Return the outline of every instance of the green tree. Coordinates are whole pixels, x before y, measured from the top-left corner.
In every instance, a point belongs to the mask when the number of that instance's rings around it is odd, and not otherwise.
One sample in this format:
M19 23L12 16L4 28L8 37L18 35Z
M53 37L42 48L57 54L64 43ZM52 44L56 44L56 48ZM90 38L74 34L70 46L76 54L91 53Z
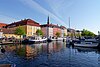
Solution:
M94 37L95 35L93 32L83 29L81 35L84 36L90 36Z
M66 36L65 32L64 35L65 36Z
M43 36L43 34L42 30L38 29L37 28L36 35L41 36Z
M20 25L17 29L16 27L15 34L20 36L20 40L21 38L21 36L26 34L25 31L26 30L22 27Z
M60 33L58 31L56 34L57 37L60 37Z

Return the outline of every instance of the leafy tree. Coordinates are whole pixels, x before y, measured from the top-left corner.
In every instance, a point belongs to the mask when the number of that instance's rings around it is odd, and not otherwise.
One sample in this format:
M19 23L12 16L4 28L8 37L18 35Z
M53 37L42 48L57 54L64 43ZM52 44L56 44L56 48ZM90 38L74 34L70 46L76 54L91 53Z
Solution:
M60 33L58 31L56 34L57 37L60 37Z
M43 34L42 30L38 29L37 28L36 35L41 36L43 36Z
M64 35L65 36L66 36L65 32Z
M25 35L25 29L23 27L19 26L20 27L16 28L15 33L16 35L20 35L20 39L21 37L21 35Z
M80 34L75 34L76 37L80 37L82 35Z
M83 36L90 36L94 37L96 35L92 32L84 29L83 30L81 34Z

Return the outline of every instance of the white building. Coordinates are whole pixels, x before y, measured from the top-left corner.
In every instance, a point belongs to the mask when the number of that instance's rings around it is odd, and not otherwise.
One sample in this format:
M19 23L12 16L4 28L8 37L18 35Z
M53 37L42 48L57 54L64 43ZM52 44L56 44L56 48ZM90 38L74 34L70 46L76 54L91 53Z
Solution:
M63 26L60 26L61 30L61 37L64 37L64 35L67 35L67 28Z
M46 37L53 37L53 28L52 27L48 27L47 24L45 25L41 25L41 28L43 32L43 35Z
M4 37L3 36L3 33L1 29L0 30L0 38Z

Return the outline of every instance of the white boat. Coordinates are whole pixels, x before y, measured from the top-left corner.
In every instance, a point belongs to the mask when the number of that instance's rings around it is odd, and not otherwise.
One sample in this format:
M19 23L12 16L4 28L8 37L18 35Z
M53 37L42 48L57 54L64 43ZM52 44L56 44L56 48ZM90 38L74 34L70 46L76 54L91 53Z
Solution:
M52 41L57 41L55 40L59 41L63 41L63 39L66 40L66 38L59 38L55 39L57 38L53 39L51 38Z
M79 47L85 47L92 48L96 48L98 45L98 43L86 42L80 42L82 43L77 44L79 43L74 43L74 46Z
M47 38L43 39L36 39L38 40L33 39L29 39L29 41L30 41L33 42L31 41L36 42L42 42L47 40Z
M96 42L98 40L94 39L85 39L86 42Z

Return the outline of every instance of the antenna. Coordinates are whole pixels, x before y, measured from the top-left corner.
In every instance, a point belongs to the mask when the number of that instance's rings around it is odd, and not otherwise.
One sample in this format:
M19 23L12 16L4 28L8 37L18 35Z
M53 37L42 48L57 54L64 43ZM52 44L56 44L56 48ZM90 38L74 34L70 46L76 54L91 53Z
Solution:
M70 16L69 18L69 29L70 27Z

